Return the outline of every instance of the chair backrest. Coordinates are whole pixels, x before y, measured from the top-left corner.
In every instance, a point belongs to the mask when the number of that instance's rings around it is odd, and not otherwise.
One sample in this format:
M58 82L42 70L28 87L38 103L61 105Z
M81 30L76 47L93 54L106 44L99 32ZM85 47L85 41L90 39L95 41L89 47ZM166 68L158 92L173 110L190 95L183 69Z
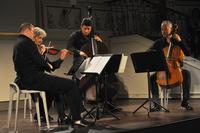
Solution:
M11 89L17 93L21 91L20 90L17 84L13 82L9 84L10 88Z

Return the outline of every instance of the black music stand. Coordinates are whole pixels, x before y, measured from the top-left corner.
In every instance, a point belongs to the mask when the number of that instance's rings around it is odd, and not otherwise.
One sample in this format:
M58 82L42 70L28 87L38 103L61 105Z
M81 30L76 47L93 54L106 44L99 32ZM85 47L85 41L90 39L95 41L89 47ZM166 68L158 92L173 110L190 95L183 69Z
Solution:
M95 75L96 79L95 83L96 87L96 105L88 112L84 116L84 118L92 112L94 111L96 112L95 119L95 123L98 118L99 120L99 112L101 107L102 109L102 105L100 104L99 93L101 88L101 81L99 80L103 77L106 81L105 75L106 71L110 70L109 72L116 72L114 71L118 70L121 58L121 55L115 55L110 54L106 55L97 55L92 58L91 62L96 59L98 60L94 63L96 64L90 64L89 67L91 68L86 68L86 70L81 73L86 74L91 74ZM103 112L106 112L111 115L117 119L121 119L118 117L109 110L104 107L109 104L111 105L107 100L106 98L105 101L103 103ZM107 97L107 93L106 95L105 93L105 97ZM113 69L109 67L111 67L112 65ZM106 89L105 92L106 93ZM103 59L100 59L101 58Z
M148 88L148 96L147 100L136 109L133 113L135 113L148 102L150 102L149 104L149 108L150 109L144 108L148 110L148 116L150 111L151 106L151 102L152 102L157 105L163 109L167 112L169 112L169 110L168 110L162 106L158 103L154 101L151 97L150 91L151 89L150 76L150 72L161 71L167 71L168 69L165 59L164 53L159 51L150 51L148 52L144 52L132 53L131 56L132 62L134 66L135 70L136 73L140 73L147 72Z
M77 60L75 64L73 64L67 73L63 73L66 75L71 75L72 76L72 80L75 82L78 87L79 87L79 82L77 78L78 78L76 74L77 70L78 72L80 68L83 64L83 63L87 61L87 58L83 57L80 57L79 60ZM85 105L84 100L83 100L82 104L82 106L83 104L82 109L87 112L91 118L94 118L94 116L88 113L88 110L86 109ZM82 95L82 100L83 98L83 97Z
M119 73L118 72L120 65L120 63L122 59L122 54L113 54L108 62L105 67L102 73L103 78L104 80L103 79L104 89L104 96L105 96L103 104L103 112L107 112L113 116L118 119L121 119L115 115L112 111L120 111L121 109L112 104L108 99L108 97L107 90L108 92L106 85L107 87L107 78L109 74ZM110 106L113 109L109 109Z
M67 73L63 73L66 75L74 75L84 61L86 59L83 57L78 57L80 58L76 61L77 62L72 65Z

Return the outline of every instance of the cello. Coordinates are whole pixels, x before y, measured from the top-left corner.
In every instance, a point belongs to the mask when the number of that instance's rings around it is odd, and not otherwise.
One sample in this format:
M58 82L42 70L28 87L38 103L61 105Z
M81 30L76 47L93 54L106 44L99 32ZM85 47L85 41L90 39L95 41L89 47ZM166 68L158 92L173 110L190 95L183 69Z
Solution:
M183 80L183 78L181 66L180 62L182 62L184 58L184 54L180 46L176 45L174 45L171 41L169 45L163 48L164 55L166 58L166 62L168 69L168 71L160 71L156 73L157 78L156 82L163 88L169 88L178 86L182 84ZM172 32L172 37L177 31L178 27L177 24Z

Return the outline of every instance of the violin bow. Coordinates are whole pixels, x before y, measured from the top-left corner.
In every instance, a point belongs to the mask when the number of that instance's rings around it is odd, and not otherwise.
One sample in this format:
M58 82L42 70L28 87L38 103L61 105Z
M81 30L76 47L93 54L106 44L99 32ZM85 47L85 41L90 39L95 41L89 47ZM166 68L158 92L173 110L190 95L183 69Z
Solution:
M48 46L46 47L50 47L51 43L51 41L49 41ZM45 53L45 58L44 58L46 61L47 56ZM48 48L47 49L46 53L48 53Z

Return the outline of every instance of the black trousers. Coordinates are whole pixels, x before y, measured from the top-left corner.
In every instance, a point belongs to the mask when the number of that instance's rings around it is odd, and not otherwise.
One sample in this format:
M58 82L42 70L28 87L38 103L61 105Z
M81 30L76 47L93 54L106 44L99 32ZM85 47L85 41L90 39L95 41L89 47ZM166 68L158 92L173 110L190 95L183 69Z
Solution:
M182 86L183 90L183 101L185 101L189 100L190 95L191 81L191 76L189 71L184 69L182 70L183 80ZM151 90L152 95L154 99L158 99L159 97L159 93L158 84L156 82L156 73L155 73L150 76Z
M75 82L72 80L56 76L51 75L44 73L37 75L31 75L33 76L25 79L27 80L22 80L20 81L20 85L22 85L22 88L28 88L34 90L38 90L45 91L47 96L47 105L49 109L53 101L52 100L56 97L54 96L59 96L60 94L64 94L67 98L67 100L73 120L79 120L81 119L80 114L80 105L82 101L81 100L80 90L78 88ZM42 105L40 103L40 105L42 109ZM65 101L61 101L62 103ZM41 114L43 113L42 111Z

